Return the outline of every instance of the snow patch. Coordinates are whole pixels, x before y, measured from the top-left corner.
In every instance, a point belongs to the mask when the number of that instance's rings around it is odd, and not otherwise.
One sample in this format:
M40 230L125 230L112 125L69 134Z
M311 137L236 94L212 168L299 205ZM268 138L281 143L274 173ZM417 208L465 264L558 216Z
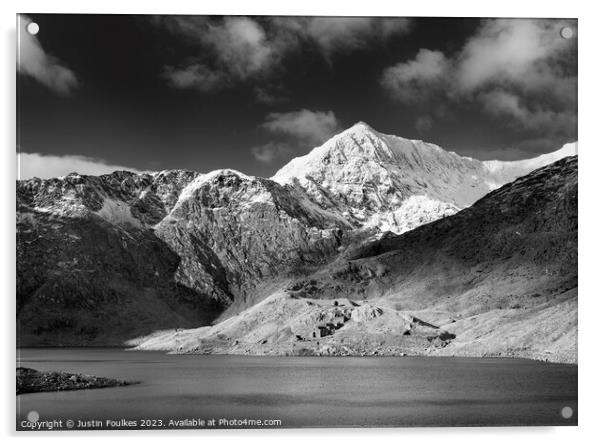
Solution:
M269 192L265 191L261 191L263 192L253 194L248 201L250 204L259 203L268 203L273 202L272 196Z
M144 227L142 223L132 215L130 207L125 203L108 197L104 199L102 208L98 211L94 213L109 222L115 225L128 225L140 228Z
M444 217L450 216L458 212L460 208L452 204L439 201L423 195L416 195L409 198L405 201L396 209L388 212L375 213L366 221L365 226L370 227L375 227L382 231L389 231L398 234L400 234Z

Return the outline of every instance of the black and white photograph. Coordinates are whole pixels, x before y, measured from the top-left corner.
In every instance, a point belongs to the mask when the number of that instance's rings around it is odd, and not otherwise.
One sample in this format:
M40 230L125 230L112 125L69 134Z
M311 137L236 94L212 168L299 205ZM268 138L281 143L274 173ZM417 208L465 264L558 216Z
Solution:
M573 17L510 17L344 16L334 16L19 13L16 17L16 431L346 428L405 427L572 426L578 425L578 19Z

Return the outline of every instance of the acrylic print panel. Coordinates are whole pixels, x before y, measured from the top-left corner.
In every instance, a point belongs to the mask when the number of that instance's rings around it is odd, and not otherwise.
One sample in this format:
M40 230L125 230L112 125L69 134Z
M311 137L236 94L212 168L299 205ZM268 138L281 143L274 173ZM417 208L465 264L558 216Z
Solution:
M53 15L31 13L18 16L17 330L17 430L429 426L576 425L577 419L577 21L572 19L511 19L218 16Z

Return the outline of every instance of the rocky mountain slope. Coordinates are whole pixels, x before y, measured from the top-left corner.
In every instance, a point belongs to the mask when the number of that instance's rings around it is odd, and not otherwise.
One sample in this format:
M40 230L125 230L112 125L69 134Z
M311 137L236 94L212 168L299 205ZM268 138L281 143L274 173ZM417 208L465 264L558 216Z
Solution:
M461 157L430 144L383 135L360 123L308 154L305 163L295 159L272 179L252 177L229 169L202 174L184 170L137 174L122 171L97 177L74 174L48 180L34 179L17 182L17 299L18 339L20 345L113 345L159 329L200 327L239 313L272 294L281 294L290 283L328 268L350 252L363 249L367 242L389 239L386 230L400 232L460 210L503 181L576 150L574 146L534 160L511 163L486 163Z
M138 175L122 171L94 178L73 174L59 179L20 181L17 188L17 306L21 341L25 344L80 344L121 342L124 338L157 328L207 323L218 315L236 299L246 299L265 280L320 263L337 251L348 225L343 218L323 210L309 201L297 190L260 178L253 178L229 170L204 175L183 171Z
M336 260L315 273L293 283L255 306L217 325L193 330L166 331L131 341L139 349L157 349L181 352L277 354L371 354L486 355L522 356L555 361L577 362L577 158L570 157L538 170L490 193L470 207L456 214L397 236L387 236L357 248L350 248Z
M151 182L151 178L124 172L117 172L111 175L92 177L73 175L58 179L21 181L17 186L17 302L18 340L21 345L50 345L119 344L123 337L174 324L190 326L199 322L209 322L219 308L178 283L173 279L181 258L151 230L144 229L145 225L161 219L164 210L157 195L141 195Z

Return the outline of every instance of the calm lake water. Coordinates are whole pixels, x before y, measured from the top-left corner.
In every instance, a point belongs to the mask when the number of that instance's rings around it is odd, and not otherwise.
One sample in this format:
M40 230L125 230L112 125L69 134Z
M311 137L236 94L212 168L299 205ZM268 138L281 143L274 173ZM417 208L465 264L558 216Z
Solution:
M575 425L577 421L577 366L545 363L519 359L405 357L386 358L318 357L274 357L169 355L158 352L129 352L113 349L25 349L17 351L18 365L41 370L58 370L143 382L134 386L88 390L17 395L17 427L21 429L31 410L39 413L39 421L72 419L77 427L78 421L135 420L138 428L145 419L157 419L155 425L169 426L169 420L198 419L211 420L227 419L231 421L279 419L282 427L374 426L535 425ZM572 418L564 419L560 412L567 406L573 410Z

